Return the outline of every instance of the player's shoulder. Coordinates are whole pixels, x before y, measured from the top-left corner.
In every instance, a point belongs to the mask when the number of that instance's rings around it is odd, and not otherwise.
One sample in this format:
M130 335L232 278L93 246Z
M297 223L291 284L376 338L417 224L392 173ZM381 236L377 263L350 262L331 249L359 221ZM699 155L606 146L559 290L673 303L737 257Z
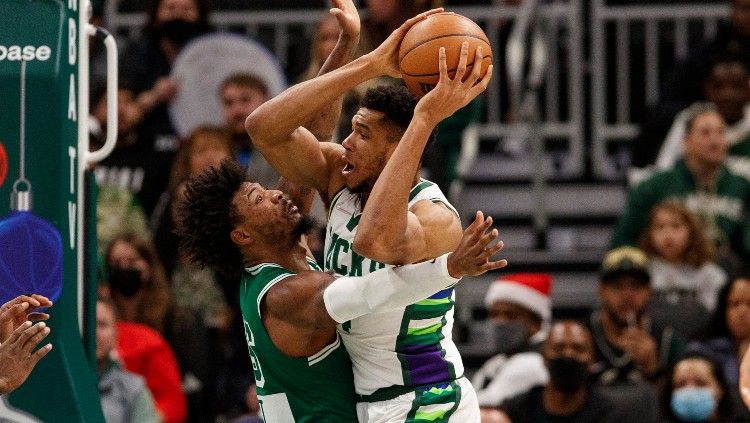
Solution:
M437 184L425 179L420 179L418 183L412 188L409 194L409 210L419 217L433 216L438 217L442 216L446 219L458 222L459 218L458 212L449 201Z
M329 274L313 270L308 270L296 273L288 273L273 284L266 292L264 300L269 310L273 310L274 313L286 314L288 311L301 310L301 306L312 298L314 294L328 284L333 277Z

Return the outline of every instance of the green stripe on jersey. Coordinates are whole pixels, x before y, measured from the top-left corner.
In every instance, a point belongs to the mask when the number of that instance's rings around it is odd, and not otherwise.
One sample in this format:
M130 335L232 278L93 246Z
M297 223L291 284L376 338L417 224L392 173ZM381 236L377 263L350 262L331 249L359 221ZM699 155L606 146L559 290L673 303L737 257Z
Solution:
M409 194L408 201L412 201L421 191L429 187L434 185L435 184L431 182L426 180L421 180L421 182L417 184L414 188L412 188Z
M360 220L362 215L361 214L357 214L357 215L352 217L349 221L346 226L347 229L351 232L356 228Z

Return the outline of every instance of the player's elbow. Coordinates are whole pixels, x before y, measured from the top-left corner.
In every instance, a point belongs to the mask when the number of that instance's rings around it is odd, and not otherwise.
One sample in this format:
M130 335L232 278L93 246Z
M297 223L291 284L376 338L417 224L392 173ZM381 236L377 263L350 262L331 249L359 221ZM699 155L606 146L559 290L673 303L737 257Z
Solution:
M246 131L251 137L255 137L259 131L260 121L257 117L255 111L246 117L244 126L245 126Z
M245 118L245 128L253 143L256 147L264 145L268 137L266 135L264 122L268 122L268 119L264 119L258 109L257 109Z

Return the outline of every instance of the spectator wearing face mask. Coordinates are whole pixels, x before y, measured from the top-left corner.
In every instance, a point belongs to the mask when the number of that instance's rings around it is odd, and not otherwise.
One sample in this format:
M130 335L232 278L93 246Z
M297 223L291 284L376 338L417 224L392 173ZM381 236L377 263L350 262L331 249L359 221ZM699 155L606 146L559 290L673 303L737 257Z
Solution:
M729 422L734 419L733 406L729 387L719 366L710 356L695 352L687 354L677 362L668 374L667 383L661 395L661 404L663 417L669 422Z
M183 331L174 330L185 325L181 315L175 313L171 304L167 280L152 243L131 234L124 234L115 238L109 246L106 256L109 278L109 292L120 319L117 325L117 348L125 368L144 377L163 419L168 422L184 422L187 413L186 400L181 383L180 371L173 346L181 348L185 368L194 369L189 365L195 360L206 362L207 358L197 350L196 354L191 354L192 349L184 346L183 340L201 340L201 326L193 325L193 337L184 336ZM171 339L171 345L164 338Z
M528 392L506 400L500 408L513 423L555 422L576 423L600 422L605 423L611 421L612 404L591 384L590 369L594 362L594 345L589 331L580 323L573 321L562 321L552 325L543 350L544 362L549 372L550 380L546 385L533 388Z
M547 336L551 315L551 307L550 294L552 279L549 274L535 273L520 273L505 276L494 282L489 288L485 297L485 304L494 327L495 355L486 362L474 376L472 383L476 390L480 407L497 407L506 399L527 391L536 385L545 385L548 381L548 375L541 352Z
M143 30L143 36L127 47L122 56L120 70L120 80L134 85L138 103L145 116L139 127L139 133L151 137L154 151L176 151L178 145L174 129L168 113L167 106L179 93L180 88L176 80L170 76L173 64L178 55L189 41L209 31L209 21L210 6L208 0L150 0L147 7L148 20Z

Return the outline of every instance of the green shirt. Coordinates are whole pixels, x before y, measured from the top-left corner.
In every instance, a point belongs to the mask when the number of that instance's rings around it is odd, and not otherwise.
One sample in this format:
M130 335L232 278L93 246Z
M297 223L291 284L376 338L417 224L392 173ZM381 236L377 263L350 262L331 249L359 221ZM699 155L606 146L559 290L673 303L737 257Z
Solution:
M706 234L720 246L727 246L734 243L734 249L738 254L745 255L750 251L747 241L743 242L746 226L746 212L750 195L750 182L724 168L720 170L715 186L710 191L703 191L698 189L693 175L682 159L671 169L657 173L634 187L629 194L625 211L618 219L611 246L616 247L624 245L637 245L642 231L646 229L650 212L658 203L671 199L679 199L703 221Z
M258 396L264 420L268 423L339 422L356 422L355 398L351 360L337 334L334 342L310 357L298 358L289 357L277 349L271 340L262 321L260 307L263 296L275 283L296 274L276 264L263 263L245 269L241 282L240 301L246 338L252 361ZM313 270L321 270L313 261L307 260Z

